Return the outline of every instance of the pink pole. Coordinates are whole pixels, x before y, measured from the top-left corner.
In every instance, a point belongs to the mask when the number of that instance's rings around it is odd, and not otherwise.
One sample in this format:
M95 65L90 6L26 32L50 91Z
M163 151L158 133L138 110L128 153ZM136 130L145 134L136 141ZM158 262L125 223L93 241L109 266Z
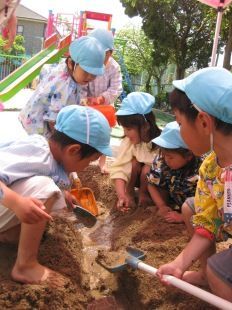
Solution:
M50 11L49 9L49 14L47 26L45 34L46 39L52 35L53 34L53 30L54 16L51 9Z
M222 7L218 7L218 11L217 18L215 34L214 39L212 53L211 57L211 61L210 66L216 66L216 57L218 42L220 30L222 18L223 13L223 9Z

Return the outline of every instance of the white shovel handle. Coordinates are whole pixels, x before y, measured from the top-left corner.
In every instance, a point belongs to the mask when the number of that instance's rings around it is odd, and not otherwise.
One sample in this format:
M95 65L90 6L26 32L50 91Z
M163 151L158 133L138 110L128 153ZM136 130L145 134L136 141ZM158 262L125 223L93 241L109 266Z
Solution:
M186 282L173 276L169 275L165 275L164 278L166 280L171 284L176 287L186 292L203 300L221 309L227 310L231 310L232 308L232 303L210 293ZM152 275L156 275L157 271L157 269L140 261L139 261L137 265L137 268L146 272Z

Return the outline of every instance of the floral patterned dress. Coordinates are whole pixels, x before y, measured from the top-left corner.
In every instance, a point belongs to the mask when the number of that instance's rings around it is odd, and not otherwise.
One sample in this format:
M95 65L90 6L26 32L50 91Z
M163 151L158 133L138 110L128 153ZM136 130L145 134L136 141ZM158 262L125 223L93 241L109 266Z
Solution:
M49 138L50 132L48 126L48 122L55 122L58 112L65 106L73 104L79 104L80 100L80 86L73 80L68 71L66 63L63 60L60 64L45 65L41 71L40 82L34 93L20 113L19 119L28 134L41 134L48 138Z

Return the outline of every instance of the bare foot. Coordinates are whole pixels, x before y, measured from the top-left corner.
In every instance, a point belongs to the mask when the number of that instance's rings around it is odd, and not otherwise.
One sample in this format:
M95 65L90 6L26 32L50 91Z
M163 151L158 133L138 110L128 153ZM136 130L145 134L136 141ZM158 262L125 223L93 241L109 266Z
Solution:
M186 271L183 276L183 280L194 285L204 286L204 287L208 286L208 282L205 273L202 271Z
M183 217L183 215L175 211L170 211L169 213L168 211L164 217L167 222L172 223L182 223L184 222Z
M36 263L31 266L19 267L16 262L11 273L11 276L14 281L26 284L48 284L53 287L57 287L65 285L64 284L64 277L60 274L36 262Z

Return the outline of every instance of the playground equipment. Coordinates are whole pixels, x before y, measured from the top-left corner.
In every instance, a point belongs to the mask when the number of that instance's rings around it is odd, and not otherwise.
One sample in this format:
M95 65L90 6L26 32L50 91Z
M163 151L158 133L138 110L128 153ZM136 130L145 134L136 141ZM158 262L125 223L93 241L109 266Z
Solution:
M110 14L101 13L88 11L81 11L80 16L79 26L78 31L78 37L80 37L88 34L88 31L94 29L90 27L88 27L87 21L88 19L106 22L108 23L107 25L107 29L110 30L111 30L112 15Z
M45 48L13 72L0 82L0 101L4 102L11 98L19 91L31 82L39 73L42 67L46 63L52 63L57 62L62 55L67 51L68 47L71 42L71 35L69 35L59 41L57 36L58 35L54 34L46 40L44 46Z

